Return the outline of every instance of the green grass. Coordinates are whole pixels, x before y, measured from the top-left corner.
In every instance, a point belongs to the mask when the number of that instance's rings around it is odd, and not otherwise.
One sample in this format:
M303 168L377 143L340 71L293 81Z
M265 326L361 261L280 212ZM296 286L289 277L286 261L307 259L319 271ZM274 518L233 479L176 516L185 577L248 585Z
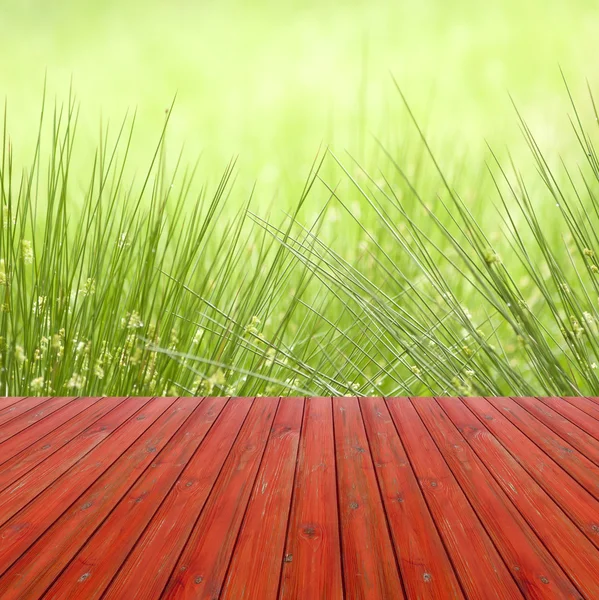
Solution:
M317 155L295 206L286 212L254 210L255 196L229 206L236 166L231 163L215 186L203 187L196 182L196 168L179 162L168 168L164 143L169 115L147 171L132 181L124 176L135 127L132 118L103 133L84 187L71 165L77 150L77 103L43 110L35 152L23 174L16 172L5 119L0 166L2 212L0 282L3 300L0 316L1 385L4 394L143 394L317 394L590 394L596 390L599 343L599 159L593 144L598 118L592 95L588 103L592 117L585 123L572 104L572 139L580 146L557 167L549 165L524 119L519 122L537 172L520 173L516 164L502 163L491 151L487 165L454 160L451 171L443 172L417 120L413 120L414 133L403 147L379 147L379 171L370 173L349 155L339 157L324 148Z
M274 196L288 207L294 205L317 148L322 144L342 153L346 148L375 171L378 156L370 134L382 137L388 146L404 144L407 124L389 73L401 83L419 119L437 144L452 144L441 156L451 163L454 140L478 165L488 139L497 149L507 144L514 153L521 147L508 96L510 92L540 138L553 146L563 147L564 102L559 66L563 68L577 95L584 93L585 77L599 85L596 65L599 10L594 0L501 0L484 4L470 0L406 0L398 3L381 0L351 0L342 4L329 0L282 3L269 0L206 2L142 0L63 0L53 3L36 0L6 0L2 4L0 35L9 51L0 55L1 95L7 98L16 163L26 167L35 138L43 79L48 77L48 97L64 99L72 79L80 103L78 152L73 168L86 174L97 141L99 121L118 123L128 109L137 109L136 139L131 150L131 171L146 166L161 121L176 92L177 100L168 133L168 156L175 160L183 144L191 162L201 153L201 179L215 184L232 156L238 156L236 190L231 201L239 207L256 180L260 203L269 203Z
M329 0L294 5L270 1L202 3L126 0L122 2L11 0L3 3L0 34L8 51L0 56L5 107L0 160L0 293L0 385L3 394L542 394L595 393L599 360L598 206L597 113L587 90L599 87L595 66L599 10L592 0L477 3L472 0L391 2L354 0L342 6ZM570 102L559 67L566 74L577 109ZM404 103L393 78L409 99Z

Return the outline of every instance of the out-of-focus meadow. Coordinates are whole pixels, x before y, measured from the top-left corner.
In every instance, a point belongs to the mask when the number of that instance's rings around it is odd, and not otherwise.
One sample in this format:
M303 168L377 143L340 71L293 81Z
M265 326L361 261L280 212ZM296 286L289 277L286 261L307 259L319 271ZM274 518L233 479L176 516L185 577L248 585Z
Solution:
M597 124L591 93L598 90L599 6L590 0L476 3L472 0L306 2L74 1L7 0L0 9L0 90L7 100L0 181L5 224L0 241L2 387L6 393L271 393L478 393L589 392L595 385L597 291L594 276L597 163L592 144ZM130 116L113 157L112 148L127 110ZM397 88L402 91L424 136L419 133ZM200 157L193 182L183 173ZM174 98L163 143L158 141ZM571 106L563 75L579 112ZM44 125L39 125L45 87ZM136 114L130 146L128 127Z
M560 64L576 92L584 89L586 78L595 83L599 78L596 64L599 9L591 0L517 2L510 0L481 3L470 0L409 0L405 2L308 0L295 3L264 0L211 2L136 0L42 2L38 0L8 0L2 3L0 27L4 50L0 57L1 91L8 101L10 130L19 151L35 140L44 75L48 80L49 98L66 99L71 80L80 108L81 153L87 155L97 144L100 116L116 125L128 110L138 109L138 161L148 158L147 148L156 142L166 106L177 96L169 131L169 149L175 156L184 143L190 161L203 152L202 174L215 176L236 155L244 182L261 181L268 192L301 182L321 142L365 159L372 150L371 135L393 143L406 137L404 114L390 76L395 76L418 115L440 144L448 141L456 152L480 152L486 139L497 146L509 144L516 151L520 140L509 92L543 142L560 145L567 106L559 69Z

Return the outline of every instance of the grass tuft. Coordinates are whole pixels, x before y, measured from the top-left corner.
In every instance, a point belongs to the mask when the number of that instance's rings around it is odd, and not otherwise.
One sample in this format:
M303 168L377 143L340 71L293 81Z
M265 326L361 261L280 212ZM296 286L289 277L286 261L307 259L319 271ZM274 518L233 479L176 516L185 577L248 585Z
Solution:
M517 116L535 168L522 171L490 150L486 166L454 161L447 173L415 119L412 124L420 147L389 148L380 143L376 168L363 166L351 156L341 158L328 150L319 150L293 211L265 216L254 193L242 202L231 203L236 163L231 162L213 187L197 184L198 164L186 168L180 155L169 169L165 141L169 112L150 164L139 181L126 181L125 174L136 117L126 118L114 134L104 128L85 185L72 166L76 150L77 104L71 96L66 106L41 111L38 140L28 169L16 174L5 112L0 161L0 294L0 389L4 395L425 395L561 395L596 394L599 384L599 158L593 140L599 118L591 95L595 128L588 128L573 102L571 123L577 150L554 166L542 150L523 117Z

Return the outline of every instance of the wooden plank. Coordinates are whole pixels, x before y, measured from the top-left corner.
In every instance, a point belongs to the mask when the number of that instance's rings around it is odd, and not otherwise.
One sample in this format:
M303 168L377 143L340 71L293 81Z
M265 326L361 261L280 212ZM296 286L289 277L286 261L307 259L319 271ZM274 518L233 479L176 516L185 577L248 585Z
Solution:
M278 595L280 575L283 563L285 542L304 406L304 398L282 398L280 402L253 491L227 573L221 597L236 600L260 598L262 600L275 599Z
M20 401L4 408L0 412L0 426L3 426L15 418L37 407L42 405L50 399L49 397L26 397Z
M9 439L0 444L0 466L28 447L59 427L97 402L100 398L82 398L74 400L67 405L40 421L28 427L25 431L21 431L20 434Z
M102 398L90 408L85 410L76 417L45 436L4 463L0 469L0 492L45 460L96 422L124 401L124 398Z
M411 402L406 398L388 398L387 404L412 466L465 594L468 598L491 599L522 598L520 591L501 557L439 451Z
M142 598L156 598L160 597L181 552L208 497L253 403L251 398L234 398L229 401L204 441L172 488L106 591L103 599ZM153 567L148 569L148 563Z
M0 414L6 409L16 404L26 397L0 397Z
M597 420L599 420L599 405L590 398L574 397L565 397L562 399L573 405L590 416L591 416Z
M357 398L333 398L333 409L338 484L339 514L342 546L341 550L345 591L348 598L404 598L400 577L375 474Z
M557 412L536 398L530 398L514 398L515 402L524 408L542 423L552 430L556 434L565 440L591 461L599 466L599 441L594 438L574 424L568 419Z
M333 427L332 402L330 398L308 398L305 405L290 519L285 551L280 596L281 600L341 600L343 596L335 462L335 453Z
M559 398L548 397L539 398L542 402L589 434L597 440L599 440L599 422L571 404Z
M9 422L0 427L0 444L8 440L14 436L60 409L66 406L74 400L74 398L60 397L50 399L34 410L31 410L13 419Z
M258 398L254 402L247 420L217 480L212 493L190 536L162 595L166 599L204 598L209 599L220 597L226 573L265 448L279 402L279 398Z
M516 426L525 435L537 445L584 487L590 493L599 500L599 467L572 446L567 435L567 430L563 432L565 437L560 437L551 429L544 424L512 399L508 398L487 398L488 402ZM576 430L575 434L586 434L567 421L568 426ZM550 410L546 406L544 410ZM556 416L563 419L560 415Z
M123 403L117 408L99 421L92 427L85 431L46 460L4 489L0 495L0 526L9 519L47 487L53 483L114 431L122 425L123 421L142 408L150 399L131 399Z
M411 399L413 404L448 465L510 570L524 596L534 598L579 599L580 595L567 576L495 481L478 457L446 415L439 404L432 398ZM444 406L448 402L459 403L458 399L446 399Z
M157 398L148 403L143 409L119 427L110 438L98 445L81 460L55 481L42 494L7 521L0 529L0 538L2 542L0 549L0 564L3 571L12 565L24 551L28 549L50 525L62 515L66 509L116 461L126 449L158 419L173 402L174 398ZM87 507L81 504L80 510L85 511Z
M440 404L451 420L486 466L502 489L508 496L576 586L588 598L599 598L599 580L596 575L599 571L599 555L593 545L572 522L562 510L530 476L516 460L469 409L464 405L485 404L485 399L463 399L465 404L448 399L439 399Z
M193 411L197 404L186 399L177 399L84 493L77 497L68 510L58 518L51 517L46 521L53 524L12 566L0 580L0 589L6 590L2 596L3 600L42 597L47 589L80 549L97 527L113 509L146 468L157 456ZM48 496L55 491L51 487L25 509L26 512L38 514L47 510L46 506L54 500ZM53 598L63 597L68 579L62 574L57 588L50 591L49 596ZM89 581L90 573L83 571L83 581ZM79 591L71 590L77 598L81 596ZM62 508L69 506L67 500L61 503ZM109 547L106 558L110 557L112 551ZM70 583L77 582L71 579Z
M593 413L596 399L414 399L346 398L332 399L208 399L198 406L198 399L50 398L15 415L2 410L33 400L24 398L0 406L9 435L0 445L0 598L237 598L330 599L378 597L463 598L599 598L599 470L596 439L587 430L598 422ZM166 404L147 424L137 423L135 414L147 402ZM391 568L378 564L390 556Z
M586 397L588 400L594 403L599 405L599 397Z
M498 411L486 401L475 398L468 398L463 401L478 416L480 420L545 491L564 511L595 545L599 548L599 529L596 524L599 513L599 502L577 482L562 469Z
M175 482L191 459L227 402L227 398L208 398L197 407L199 400L187 398L181 402L197 406L193 413L126 495L63 572L60 577L47 593L49 598L85 598L89 600L100 598L121 566Z
M360 404L377 477L394 544L407 597L413 598L460 599L463 595L450 561L437 530L386 405L382 398L360 398Z

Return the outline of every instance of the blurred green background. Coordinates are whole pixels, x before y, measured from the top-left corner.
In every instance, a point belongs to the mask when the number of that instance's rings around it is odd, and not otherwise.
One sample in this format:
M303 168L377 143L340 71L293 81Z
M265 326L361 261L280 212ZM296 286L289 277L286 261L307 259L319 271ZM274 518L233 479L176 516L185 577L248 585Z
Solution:
M38 0L3 0L0 9L0 91L7 101L9 129L17 157L30 157L37 128L44 77L48 77L48 99L66 100L71 79L80 108L79 151L83 158L97 146L100 118L116 125L128 109L137 109L138 118L133 157L143 169L159 134L166 108L177 94L167 143L175 156L183 144L190 161L202 152L202 177L215 181L230 158L239 155L239 179L248 186L258 179L260 190L269 195L301 183L321 143L362 158L371 155L373 133L385 141L401 141L406 126L405 115L391 78L393 74L434 141L475 156L487 140L497 146L520 144L518 126L507 92L512 95L542 145L558 149L569 106L559 70L561 65L575 94L585 94L587 77L592 86L598 82L599 4L592 0L496 0L483 3L470 0L407 0L400 2L377 0L278 2L266 0L205 2L140 0L63 0L51 3Z
M3 222L0 233L0 387L13 393L270 393L436 393L552 394L596 390L599 385L599 236L599 160L590 140L599 132L587 88L599 93L599 6L596 0L404 0L202 2L0 0L0 93L5 97L13 169L5 168L6 139L0 159ZM71 85L79 106L77 146L71 155L70 132L52 136L52 107L68 101ZM128 166L120 180L126 133L112 162L108 157L126 111L138 114ZM426 153L394 83L394 77L426 133L444 176ZM168 108L177 95L159 165L150 168ZM170 178L184 146L183 166L202 158L190 189L180 171ZM580 110L582 149L568 119L575 118L562 77L562 70ZM299 200L315 156L325 163L304 205ZM510 95L530 129L544 156L527 147ZM234 187L217 185L231 158L237 157ZM34 157L45 80L46 118L37 161ZM112 128L98 164L93 162L107 124ZM331 147L347 170L346 174L322 148ZM493 164L486 142L497 152L500 166ZM255 184L251 212L243 210ZM356 158L373 181L351 161Z

